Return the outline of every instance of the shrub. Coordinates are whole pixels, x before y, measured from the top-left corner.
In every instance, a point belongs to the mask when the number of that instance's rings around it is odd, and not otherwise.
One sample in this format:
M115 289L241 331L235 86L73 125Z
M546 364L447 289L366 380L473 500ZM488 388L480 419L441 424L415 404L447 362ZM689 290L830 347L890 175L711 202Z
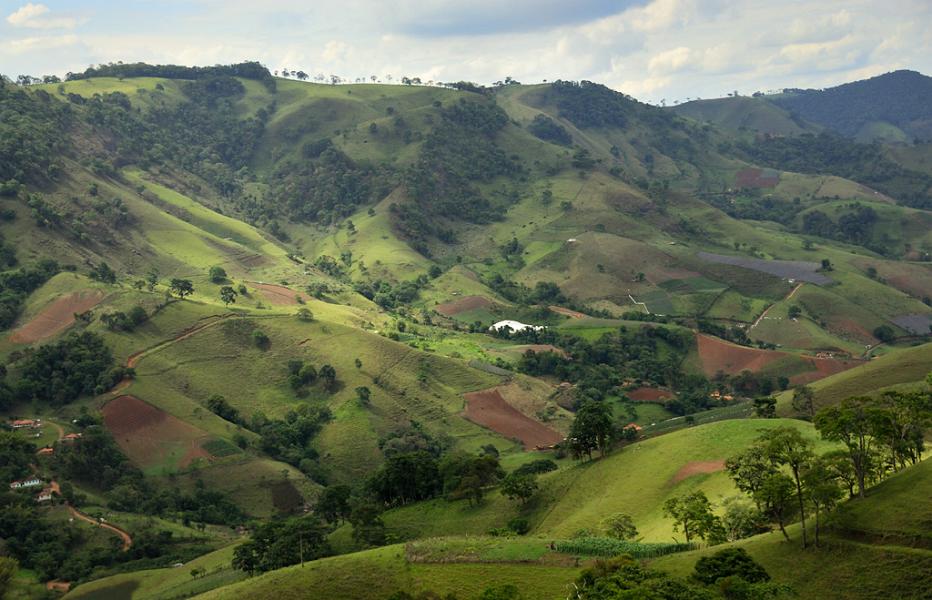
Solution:
M770 577L761 565L756 562L743 548L728 548L719 551L710 556L701 557L696 563L693 578L705 584L712 584L726 577L736 576L750 583L769 581Z

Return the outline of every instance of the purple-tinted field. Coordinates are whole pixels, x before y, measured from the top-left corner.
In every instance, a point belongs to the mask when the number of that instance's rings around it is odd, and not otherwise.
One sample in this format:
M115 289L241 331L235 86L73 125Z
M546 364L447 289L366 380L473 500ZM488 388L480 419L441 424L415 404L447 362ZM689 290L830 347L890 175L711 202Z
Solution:
M833 282L830 278L818 272L820 264L815 262L801 261L768 260L715 254L706 252L698 252L697 257L710 262L735 266L766 273L782 278L808 282L818 285L825 285Z

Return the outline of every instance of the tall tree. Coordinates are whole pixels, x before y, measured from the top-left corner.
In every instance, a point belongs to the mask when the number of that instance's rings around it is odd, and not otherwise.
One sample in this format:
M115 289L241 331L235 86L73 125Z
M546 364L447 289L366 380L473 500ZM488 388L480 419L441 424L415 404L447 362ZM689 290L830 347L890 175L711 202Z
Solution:
M592 400L587 400L582 403L570 428L569 439L573 453L578 457L586 454L591 461L593 449L598 448L603 457L611 438L612 428L611 409L603 402Z
M780 427L766 432L758 438L758 443L762 446L773 464L787 467L792 475L796 490L796 494L802 529L803 548L807 547L808 543L805 514L805 502L802 479L802 473L804 469L808 468L809 462L813 459L812 442L804 438L798 429L787 427Z
M170 291L181 299L183 300L186 296L191 295L194 291L193 283L190 280L177 278L173 278L170 282Z
M724 529L719 518L713 514L711 504L704 492L700 491L695 491L686 495L670 498L663 505L663 513L674 520L674 532L681 527L688 543L694 536L714 543L719 543L724 540L725 534Z
M794 409L798 413L809 417L810 420L815 418L814 395L814 390L810 387L804 385L797 387L793 390L792 405Z
M864 498L867 478L875 462L877 441L874 435L880 415L875 401L869 397L851 397L834 406L824 408L818 412L814 421L823 438L844 444L858 484L858 495Z
M803 480L808 501L813 507L815 519L815 544L818 548L820 544L821 515L833 508L841 498L843 493L840 487L830 460L818 457L809 462L803 474Z

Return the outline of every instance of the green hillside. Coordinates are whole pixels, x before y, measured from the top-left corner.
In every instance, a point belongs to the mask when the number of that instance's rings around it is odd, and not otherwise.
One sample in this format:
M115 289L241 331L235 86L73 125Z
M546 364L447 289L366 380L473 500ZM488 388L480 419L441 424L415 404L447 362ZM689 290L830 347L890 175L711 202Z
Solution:
M37 474L55 499L38 501L32 489L4 491L0 543L19 563L12 597L33 597L51 579L74 584L73 598L269 597L273 594L384 598L399 589L477 596L491 583L514 583L530 598L563 598L587 560L549 547L551 541L604 535L606 517L629 514L645 543L679 540L662 505L689 492L703 491L718 516L737 491L722 462L753 444L762 431L788 426L821 451L836 448L804 420L761 418L775 394L780 417L799 417L790 407L793 386L811 383L817 409L866 392L920 390L929 370L932 281L929 195L932 167L920 144L906 149L846 141L759 97L695 102L667 111L590 81L532 85L330 85L275 77L258 62L198 68L113 63L53 83L22 86L0 79L0 411L4 476L12 482ZM283 539L307 524L318 559L296 567L291 543L267 574L248 577L233 554L267 535ZM524 504L499 492L529 468L539 487ZM895 502L895 480L883 483L866 502ZM531 325L523 331L490 329L504 319ZM588 417L597 420L600 435L578 433ZM580 460L599 445L612 449L603 459ZM42 423L13 429L24 418Z

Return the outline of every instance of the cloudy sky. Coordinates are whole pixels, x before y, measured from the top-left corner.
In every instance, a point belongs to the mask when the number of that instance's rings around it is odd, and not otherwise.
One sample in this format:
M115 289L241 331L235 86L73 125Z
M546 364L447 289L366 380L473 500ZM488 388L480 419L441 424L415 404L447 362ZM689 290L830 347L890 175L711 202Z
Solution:
M786 87L825 87L906 67L932 75L932 0L337 0L121 0L35 0L31 2L0 0L0 74L58 74L85 69L88 65L118 60L198 65L258 60L273 70L286 68L347 77L401 75L439 81L470 80L486 84L509 75L524 83L563 78L594 80L648 101L717 97L735 89L742 93Z

